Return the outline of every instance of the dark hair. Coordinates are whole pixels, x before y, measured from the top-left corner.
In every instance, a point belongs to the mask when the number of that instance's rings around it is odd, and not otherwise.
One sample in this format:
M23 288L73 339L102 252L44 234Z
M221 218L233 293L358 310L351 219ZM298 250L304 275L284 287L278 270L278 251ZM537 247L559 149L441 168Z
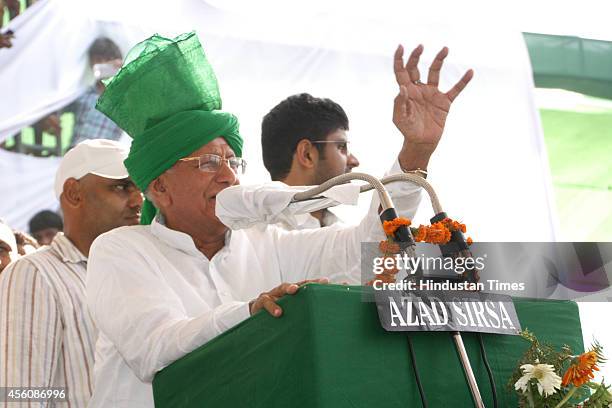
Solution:
M34 233L42 230L48 228L56 228L61 231L63 230L63 223L62 219L60 215L52 211L48 210L44 210L39 212L32 217L29 222L29 227L30 233Z
M347 115L340 105L327 98L316 98L304 92L287 98L274 107L269 113L264 116L262 124L262 151L264 164L271 176L272 180L281 180L287 176L291 168L293 155L300 140L307 139L313 141L323 141L331 133L339 129L348 130L349 126ZM316 146L321 153L324 145L319 144Z
M122 59L122 54L119 48L113 41L106 37L102 37L95 40L89 48L88 53L90 61L94 58L99 58L108 61L116 59Z

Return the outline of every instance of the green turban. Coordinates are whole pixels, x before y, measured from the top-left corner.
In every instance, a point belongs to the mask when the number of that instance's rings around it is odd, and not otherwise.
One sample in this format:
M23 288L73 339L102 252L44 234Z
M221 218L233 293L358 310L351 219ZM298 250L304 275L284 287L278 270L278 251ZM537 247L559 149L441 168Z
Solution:
M178 36L172 40L156 35L135 46L129 53L121 70L107 85L106 89L99 99L96 108L105 114L133 138L128 157L124 163L133 181L144 192L151 182L181 159L218 137L223 137L238 157L242 156L243 140L239 133L239 121L233 114L221 111L221 101L216 77L194 32ZM150 224L155 214L155 208L146 199L142 211L141 224Z

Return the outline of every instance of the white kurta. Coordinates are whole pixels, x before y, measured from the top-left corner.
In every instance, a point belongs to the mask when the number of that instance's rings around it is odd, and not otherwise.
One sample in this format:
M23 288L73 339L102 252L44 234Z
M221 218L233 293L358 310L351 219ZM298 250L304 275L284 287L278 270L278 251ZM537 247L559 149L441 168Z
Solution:
M156 372L249 317L248 301L284 282L291 282L327 276L334 282L347 281L347 274L359 271L353 266L360 263L360 244L364 241L378 241L385 238L376 212L370 212L359 225L345 228L325 228L297 231L286 231L275 226L259 227L228 232L225 247L209 260L196 248L191 236L165 227L162 219L157 219L149 226L122 227L101 235L92 245L88 267L87 296L92 316L100 331L96 350L95 387L90 407L153 407L152 380ZM419 204L420 193L417 188L404 188L398 201L412 215ZM245 202L245 212L252 211Z
M257 223L274 224L288 231L318 228L331 226L338 227L346 227L355 223L346 223L334 213L334 208L328 206L341 204L356 205L359 194L359 186L355 184L343 184L335 186L320 195L328 199L318 199L292 203L292 199L295 194L312 187L298 186L289 186L280 182L274 182L255 186L235 186L222 191L217 201L216 213L220 220L233 229L240 229L247 228ZM421 189L412 183L404 182L389 183L386 188L393 200L399 215L410 218L414 216L421 194ZM377 212L380 202L377 194L373 194L369 211L372 215ZM397 158L390 169L386 172L385 176L401 173L401 167ZM321 222L309 213L326 208Z
M304 214L299 214L287 218L276 224L278 226L286 230L297 230L310 229L331 226L344 227L348 225L339 216L335 214L332 207L323 213L323 217L321 221L308 213ZM396 202L395 205L399 208L403 208L405 204L403 201L408 200L419 200L415 195L420 195L420 190L411 184L403 183L401 184L388 185L387 188ZM385 175L386 176L403 172L398 160L396 159L391 168ZM376 194L374 194L372 200L370 211L376 211L380 203ZM414 209L410 208L407 214L398 214L410 218L414 216Z
M323 215L323 216L321 221L310 214L302 214L296 215L290 220L286 220L276 224L279 227L289 231L294 230L313 229L330 226L343 227L347 225L342 219L333 212L333 209L325 209Z

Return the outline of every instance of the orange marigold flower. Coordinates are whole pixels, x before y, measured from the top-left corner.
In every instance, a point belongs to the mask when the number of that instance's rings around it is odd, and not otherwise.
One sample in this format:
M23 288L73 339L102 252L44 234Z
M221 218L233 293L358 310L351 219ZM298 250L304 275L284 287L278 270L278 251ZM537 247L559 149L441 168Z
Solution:
M393 235L397 229L397 226L392 222L394 221L384 221L383 224L383 229L386 235Z
M467 243L468 245L472 245L473 241L474 240L470 237L467 238Z
M415 234L414 238L416 242L424 242L427 236L427 227L423 225L420 225L417 230Z
M455 221L449 218L446 218L441 221L450 231L460 231L464 233L466 233L466 228L465 224L463 224L457 221Z
M398 243L387 240L386 240L379 242L379 250L384 254L395 254L400 252L400 246Z
M399 217L394 220L398 226L409 226L411 225L411 221L408 219L401 217Z
M599 369L596 365L598 360L597 355L595 351L589 351L578 356L568 368L562 379L562 385L566 386L572 383L575 387L579 387L595 377L593 371L599 371Z
M451 237L451 233L443 223L439 222L431 225L428 229L427 233L426 242L434 244L444 244L448 243Z
M398 217L390 221L384 221L383 224L383 229L385 233L385 234L389 236L394 234L400 226L407 226L411 225L411 221L407 219L402 217Z

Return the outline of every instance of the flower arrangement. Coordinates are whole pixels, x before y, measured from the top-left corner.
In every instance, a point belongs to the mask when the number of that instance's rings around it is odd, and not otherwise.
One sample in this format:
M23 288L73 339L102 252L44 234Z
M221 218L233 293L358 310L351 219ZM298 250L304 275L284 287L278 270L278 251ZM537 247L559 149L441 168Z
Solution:
M417 228L410 228L416 242L425 242L433 244L445 244L450 241L452 232L459 231L466 234L467 229L465 225L457 221L455 221L449 218L446 218L429 226L421 225ZM468 237L467 240L468 245L471 245L473 242L472 238Z
M410 228L412 234L416 242L425 242L433 244L445 244L450 241L452 232L457 231L465 233L467 229L465 224L446 218L429 226L421 225L417 228ZM390 221L383 221L383 229L386 235L386 240L380 241L379 248L384 257L392 256L400 252L400 245L394 241L393 237L398 228L402 226L411 227L411 220L402 217L398 217ZM374 281L381 281L385 283L391 283L396 281L397 268L394 267L386 269L372 280L365 284L372 285ZM467 240L468 246L473 243L472 239L468 236Z
M391 237L396 232L399 227L404 226L409 226L411 225L411 221L405 218L402 217L398 217L390 221L384 221L383 224L383 229L387 237Z
M604 364L603 349L597 342L586 352L579 355L573 355L571 349L567 346L563 346L559 352L553 346L539 341L533 333L525 330L519 334L531 344L519 362L517 367L508 385L518 393L520 407L547 408L595 408L612 406L612 395L609 389L603 382L597 383L591 381L594 377L594 372L599 370L598 365Z

